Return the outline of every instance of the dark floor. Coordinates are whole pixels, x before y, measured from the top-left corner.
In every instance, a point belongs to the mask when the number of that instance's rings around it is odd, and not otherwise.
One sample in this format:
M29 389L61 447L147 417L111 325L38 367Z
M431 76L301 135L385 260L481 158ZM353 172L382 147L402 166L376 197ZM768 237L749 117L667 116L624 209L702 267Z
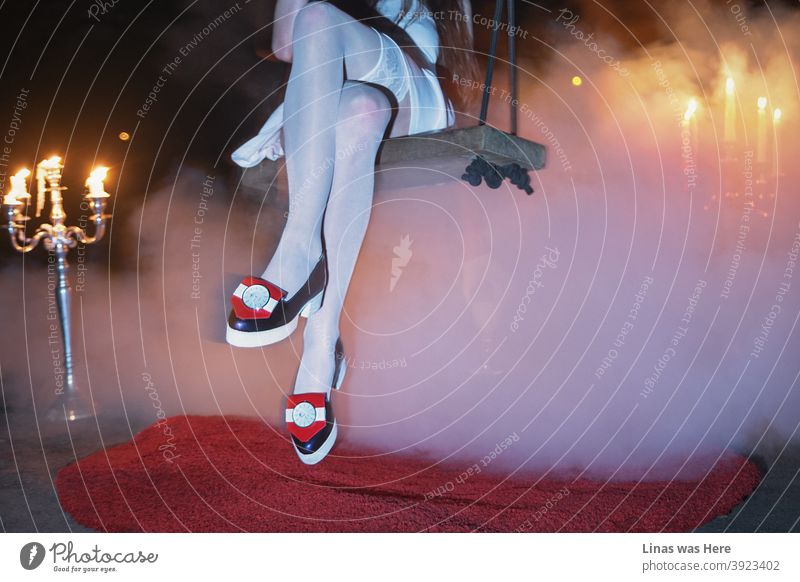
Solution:
M54 481L60 468L103 447L108 447L127 441L145 426L130 426L125 419L82 420L71 424L49 424L40 418L39 423L31 410L9 410L4 412L0 408L0 530L7 532L86 532L93 531L78 524L60 507L55 490Z
M26 410L0 411L0 530L7 532L82 532L91 531L76 523L59 505L53 483L58 470L75 459L89 454L101 448L124 442L145 427L131 425L124 419L87 420L72 424L70 428L37 424L35 415ZM729 514L716 519L696 531L705 532L800 532L800 446L753 457L764 473L763 480L755 492Z

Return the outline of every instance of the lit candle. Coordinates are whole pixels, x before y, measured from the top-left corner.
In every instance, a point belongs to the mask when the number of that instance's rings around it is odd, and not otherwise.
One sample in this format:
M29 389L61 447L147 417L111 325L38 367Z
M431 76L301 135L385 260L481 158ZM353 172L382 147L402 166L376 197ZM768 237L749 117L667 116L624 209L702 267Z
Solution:
M4 197L3 204L10 205L14 205L20 202L20 199L29 199L30 195L28 191L26 179L30 175L30 171L26 169L22 169L10 178L11 182L11 190Z
M757 138L757 143L756 162L761 164L766 163L767 131L766 111L767 101L766 97L759 97L757 101L758 111Z
M691 98L688 102L686 111L683 116L682 126L689 135L689 138L692 151L692 157L696 157L697 153L698 142L696 112L698 108L698 103L695 98Z
M736 115L735 92L735 84L733 78L728 77L726 81L725 113L724 124L724 141L727 143L734 143L736 140Z
M780 137L779 128L782 117L782 112L780 108L775 108L773 112L773 121L774 143L774 155L776 168L776 172L779 176L781 172L780 163Z
M89 192L86 195L87 198L105 198L109 197L109 194L105 192L103 181L107 177L108 168L104 167L98 167L92 171L85 184L89 188Z
M688 122L694 115L697 109L697 102L695 98L691 98L687 105L687 109L684 114L684 120Z
M44 207L45 200L44 198L47 187L46 179L48 172L57 171L61 168L61 158L58 156L52 156L51 158L44 160L37 165L37 172L36 176L37 182L37 191L36 216L39 217ZM55 197L60 199L61 194L55 190L51 192L51 199Z

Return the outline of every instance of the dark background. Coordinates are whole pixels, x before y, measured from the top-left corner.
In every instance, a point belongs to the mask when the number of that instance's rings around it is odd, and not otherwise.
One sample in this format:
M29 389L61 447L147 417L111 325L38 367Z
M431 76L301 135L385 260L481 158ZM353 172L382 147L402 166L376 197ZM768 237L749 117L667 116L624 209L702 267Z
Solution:
M15 136L7 172L9 176L22 166L32 169L39 160L57 153L65 160L64 185L79 190L93 165L102 163L112 168L106 188L114 194L114 215L126 214L165 178L187 164L214 168L216 175L229 177L236 172L229 159L229 152L257 130L282 97L282 87L290 66L262 58L270 47L270 22L275 2L238 0L239 10L184 56L178 51L225 10L237 5L236 1L117 0L116 4L84 0L66 1L42 0L35 2L3 2L0 6L2 52L0 128L10 123L20 89L30 90L20 129ZM165 65L180 55L181 63L165 84L144 120L136 116ZM486 52L488 45L488 31L477 28L476 50ZM473 2L476 13L492 16L494 2ZM79 196L67 194L67 213L76 213ZM523 4L518 10L520 20L531 19L532 10ZM0 245L0 257L11 258L15 254L10 245ZM106 260L99 248L92 251L91 260ZM45 260L44 254L34 252L26 260ZM128 142L119 139L120 131L132 134ZM122 256L110 263L124 269Z
M236 171L228 157L233 148L255 133L280 100L289 65L264 59L270 45L270 24L275 2L268 0L153 0L147 1L115 0L39 0L0 3L0 45L4 56L0 70L0 127L4 132L13 115L17 95L22 88L30 90L20 129L15 136L7 175L24 166L32 169L39 160L57 153L66 160L64 185L80 190L92 166L102 163L112 168L106 188L113 193L114 215L130 213L167 176L173 175L186 165L213 168L215 175L232 179ZM557 11L568 7L624 45L632 44L631 27L637 40L646 43L667 37L645 3L620 0L605 2L606 10L591 2L546 0L535 5L517 1L518 22L530 33L527 39L518 41L519 57L528 69L548 66L537 55L536 47L552 41L562 32L538 6ZM226 10L238 4L239 10L193 48L166 82L144 120L136 116L165 66L206 26ZM483 73L490 31L477 25L475 47ZM494 1L472 1L474 14L490 17L494 14ZM75 214L80 196L67 195L67 212ZM0 259L13 259L15 252L9 245L0 245ZM115 268L127 268L123 250L110 263ZM96 247L89 260L107 261L107 253ZM44 253L33 253L26 260L45 261ZM120 131L131 133L131 141L119 140ZM611 15L625 14L624 27ZM123 235L121 221L115 222L117 236ZM498 54L506 55L502 41ZM100 246L107 250L108 237Z

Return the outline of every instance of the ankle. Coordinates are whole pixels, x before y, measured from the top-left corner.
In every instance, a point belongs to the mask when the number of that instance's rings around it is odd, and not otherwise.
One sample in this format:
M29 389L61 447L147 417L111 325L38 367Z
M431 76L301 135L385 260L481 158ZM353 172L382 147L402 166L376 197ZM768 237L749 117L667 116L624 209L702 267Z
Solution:
M312 345L304 343L303 351L293 392L316 392L329 393L333 387L340 355L335 352L335 339L332 347L328 347L326 343L317 342Z
M314 330L310 331L311 325L307 325L304 333L303 354L314 354L320 356L330 354L335 354L337 342L339 339L339 334L338 330L325 331L323 332Z
M285 268L290 271L295 270L303 272L307 277L320 258L322 251L322 246L320 241L310 241L307 239L296 242L290 238L283 237L272 258L263 272L262 277L268 279L276 274L276 271L281 271Z
M298 236L288 235L284 235L281 239L279 247L279 252L294 260L298 260L306 261L310 264L316 264L322 253L322 244L319 237L310 237L306 234Z

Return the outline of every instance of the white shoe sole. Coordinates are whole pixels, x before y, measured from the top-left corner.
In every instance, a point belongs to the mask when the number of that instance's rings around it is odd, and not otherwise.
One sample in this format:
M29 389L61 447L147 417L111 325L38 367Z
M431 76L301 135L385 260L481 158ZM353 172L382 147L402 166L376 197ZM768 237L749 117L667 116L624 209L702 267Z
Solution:
M296 317L285 325L274 329L254 332L246 332L235 329L228 325L226 331L226 342L236 347L243 347L247 348L256 347L261 347L276 343L286 338L293 333L297 326L299 317L303 317L307 318L321 308L322 297L323 293L321 292L307 303Z
M325 458L332 448L338 433L338 426L335 419L331 432L325 442L316 452L308 454L301 453L294 444L294 442L292 442L294 448L301 462L308 465L313 465L318 463Z

